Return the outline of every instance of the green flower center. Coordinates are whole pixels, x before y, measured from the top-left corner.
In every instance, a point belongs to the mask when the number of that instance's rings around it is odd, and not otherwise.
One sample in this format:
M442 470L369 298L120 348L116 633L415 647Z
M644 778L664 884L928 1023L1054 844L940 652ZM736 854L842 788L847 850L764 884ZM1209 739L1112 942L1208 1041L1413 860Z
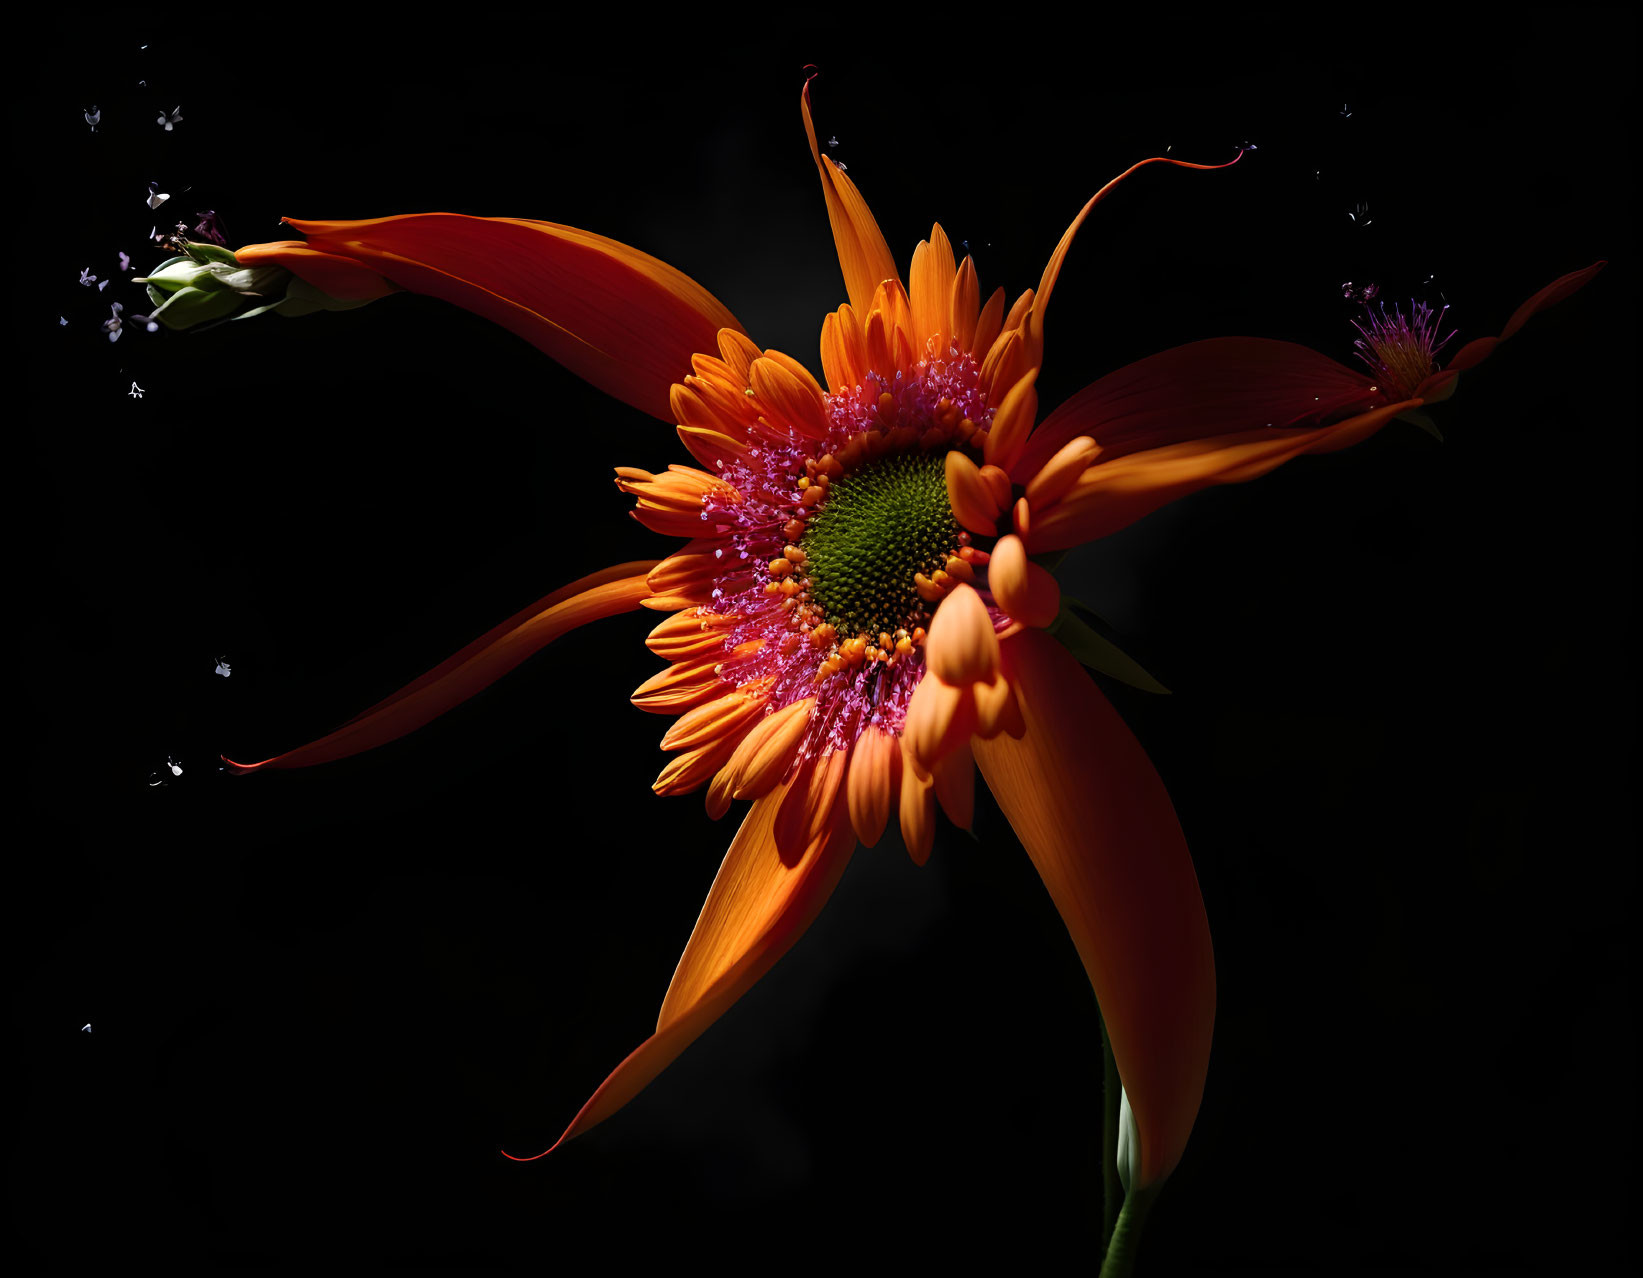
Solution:
M865 634L873 637L911 625L929 612L914 586L915 573L931 574L941 567L958 543L959 529L948 502L944 451L902 453L875 461L831 483L825 503L811 516L799 546L804 552L811 599L842 636Z

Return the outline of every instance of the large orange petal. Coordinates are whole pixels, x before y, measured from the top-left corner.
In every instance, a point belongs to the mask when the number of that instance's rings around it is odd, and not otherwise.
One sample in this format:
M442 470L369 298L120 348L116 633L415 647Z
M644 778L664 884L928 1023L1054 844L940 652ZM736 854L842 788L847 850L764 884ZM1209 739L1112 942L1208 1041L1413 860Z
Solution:
M1348 408L1367 409L1387 398L1370 390L1375 380L1302 345L1272 339L1233 337L1194 342L1143 359L1099 378L1059 406L1039 424L1011 475L1019 483L1031 479L1062 447L1081 435L1095 440L1105 461L1128 453L1201 438L1266 427L1289 427L1323 420Z
M821 154L812 120L809 99L809 82L808 78L801 92L801 111L811 150L820 174L829 217L850 303L858 315L866 317L871 307L875 290L882 281L900 278L892 255L865 200L855 185L831 159Z
M623 1060L594 1093L548 1152L610 1117L634 1097L772 967L810 925L836 886L856 844L845 803L837 803L830 819L793 864L785 864L776 847L773 824L792 783L781 785L754 803L722 863L663 1002L655 1033Z
M1034 553L1069 548L1113 533L1163 505L1207 486L1251 481L1304 452L1330 452L1363 440L1399 414L1423 403L1414 399L1384 406L1326 427L1303 430L1259 430L1190 441L1126 455L1111 462L1098 458L1059 502L1045 511L1033 510L1029 546Z
M476 694L558 637L589 622L636 608L651 593L647 578L655 561L634 561L585 577L531 605L419 678L320 739L286 753L259 762L243 764L223 758L236 772L247 773L263 769L307 766L347 757L407 734Z
M595 386L652 415L672 423L668 389L691 372L691 355L718 350L717 331L742 326L712 294L680 271L623 243L574 228L542 221L429 213L350 221L283 221L303 232L314 251L355 261L402 288L442 299L484 316L522 337Z
M1181 1157L1199 1107L1207 1072L1216 1003L1213 951L1205 910L1188 849L1165 787L1138 742L1070 653L1042 632L1026 630L1003 643L1005 674L1016 689L1027 730L1019 741L1004 735L972 743L981 771L1040 874L1075 943L1097 997L1140 1136L1142 1184L1168 1176Z

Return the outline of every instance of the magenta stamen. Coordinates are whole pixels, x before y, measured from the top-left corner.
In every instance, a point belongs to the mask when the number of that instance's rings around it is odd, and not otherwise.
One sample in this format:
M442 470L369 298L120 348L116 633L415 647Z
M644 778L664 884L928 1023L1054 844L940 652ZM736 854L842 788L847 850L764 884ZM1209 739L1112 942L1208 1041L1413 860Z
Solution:
M1438 331L1448 306L1435 313L1426 303L1412 302L1411 316L1406 319L1400 307L1394 307L1389 317L1382 302L1378 315L1366 309L1367 326L1354 319L1352 323L1362 336L1354 342L1359 357L1390 391L1404 398L1409 398L1424 379L1436 370L1436 355L1455 335L1456 329L1439 338Z

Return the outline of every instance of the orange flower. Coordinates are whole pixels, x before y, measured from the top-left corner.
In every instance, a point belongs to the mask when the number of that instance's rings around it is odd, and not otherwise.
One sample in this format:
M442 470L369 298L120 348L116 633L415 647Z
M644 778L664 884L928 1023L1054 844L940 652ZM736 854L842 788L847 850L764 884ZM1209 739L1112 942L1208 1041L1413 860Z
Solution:
M798 359L756 345L719 301L681 273L623 244L555 223L435 213L350 222L288 221L309 238L239 250L241 266L280 266L330 297L361 300L400 288L438 296L498 321L603 390L673 425L698 467L616 471L647 528L689 541L660 562L623 564L552 594L326 738L239 771L335 760L406 733L461 701L570 628L636 606L667 613L646 641L668 667L632 694L640 708L676 717L661 744L675 755L653 785L663 795L703 789L711 817L751 799L667 992L655 1032L620 1063L569 1124L561 1142L612 1116L777 962L825 904L858 842L874 845L894 818L915 861L929 856L936 808L968 827L978 765L1065 919L1098 997L1127 1099L1126 1154L1137 1186L1155 1185L1179 1162L1203 1095L1216 1003L1209 927L1188 850L1165 788L1140 746L1075 659L1044 631L1061 613L1056 579L1032 557L1102 536L1199 487L1250 480L1301 454L1346 447L1420 405L1441 383L1376 380L1292 344L1239 337L1184 346L1104 377L1037 424L1036 380L1048 345L1047 310L1064 258L1090 212L1122 179L1147 164L1219 168L1154 157L1104 186L1075 217L1034 287L1008 304L1002 288L984 300L973 262L956 258L939 225L915 250L906 284L859 189L816 145L806 86L800 102L850 300L822 322L822 385ZM1588 271L1538 294L1503 333L1585 281Z

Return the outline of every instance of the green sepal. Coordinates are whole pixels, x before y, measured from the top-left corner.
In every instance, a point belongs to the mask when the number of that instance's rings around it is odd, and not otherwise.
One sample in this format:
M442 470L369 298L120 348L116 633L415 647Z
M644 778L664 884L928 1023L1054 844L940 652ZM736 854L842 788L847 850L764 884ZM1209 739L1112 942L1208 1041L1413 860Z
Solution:
M1059 615L1045 632L1059 642L1081 663L1137 689L1156 694L1169 694L1170 690L1153 677L1138 663L1101 634L1090 622L1100 623L1100 618L1085 605L1063 593Z
M232 313L243 301L242 295L235 292L216 289L204 289L190 285L179 289L163 299L151 316L174 330L184 329L223 318Z
M223 263L238 267L239 263L236 255L230 249L211 243L187 242L188 252L194 261L204 263Z
M1444 438L1435 422L1425 413L1418 409L1411 409L1397 415L1396 420L1407 422L1416 426L1430 435L1439 442L1444 442Z

